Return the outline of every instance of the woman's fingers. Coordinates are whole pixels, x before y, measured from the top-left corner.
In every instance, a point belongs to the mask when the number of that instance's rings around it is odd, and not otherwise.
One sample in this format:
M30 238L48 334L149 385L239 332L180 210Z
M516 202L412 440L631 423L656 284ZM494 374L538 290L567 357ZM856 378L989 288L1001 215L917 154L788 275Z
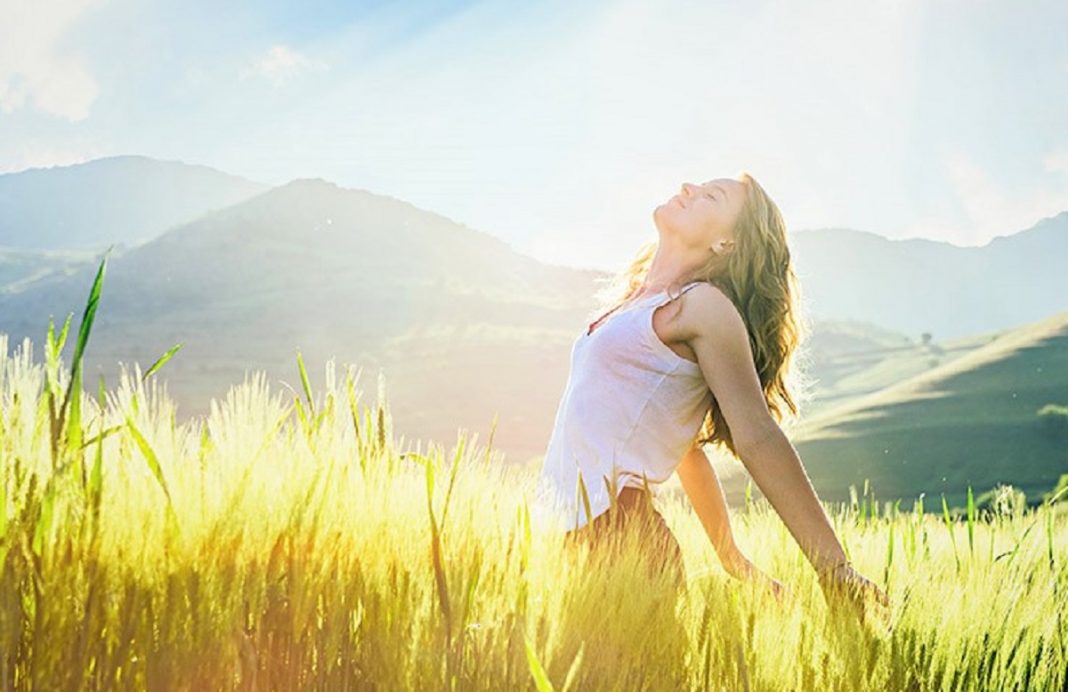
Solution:
M847 605L861 622L865 622L871 610L876 610L875 616L885 624L890 622L890 603L887 594L873 582L852 568L842 568L822 579L820 583L829 606L837 611L840 606Z

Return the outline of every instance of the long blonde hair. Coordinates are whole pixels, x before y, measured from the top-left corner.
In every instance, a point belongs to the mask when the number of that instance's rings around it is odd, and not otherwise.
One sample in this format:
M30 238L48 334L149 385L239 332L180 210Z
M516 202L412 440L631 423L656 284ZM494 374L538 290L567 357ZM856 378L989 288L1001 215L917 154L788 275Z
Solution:
M793 422L799 415L799 402L807 398L807 381L800 367L802 352L798 349L811 330L801 311L801 291L786 238L786 226L778 207L758 182L744 170L737 179L746 187L746 200L733 231L735 249L725 255L712 254L708 261L678 284L703 280L717 287L727 295L738 310L746 325L755 365L769 411L778 423ZM654 240L643 245L629 266L612 278L598 296L604 304L599 313L618 307L641 289L659 243ZM730 430L714 397L696 442L724 447L737 456Z

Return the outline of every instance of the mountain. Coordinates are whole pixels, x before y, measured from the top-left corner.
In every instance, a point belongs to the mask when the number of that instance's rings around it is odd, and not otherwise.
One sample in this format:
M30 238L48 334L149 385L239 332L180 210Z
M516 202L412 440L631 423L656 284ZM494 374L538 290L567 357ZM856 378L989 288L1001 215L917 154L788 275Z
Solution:
M339 187L321 180L298 180L174 229L115 258L109 265L87 361L87 377L100 370L113 382L116 361L138 361L145 367L177 341L186 345L165 369L170 394L178 401L180 416L207 413L210 396L220 397L250 369L261 369L298 387L295 353L299 348L314 378L330 357L365 368L359 386L374 397L377 372L383 372L398 434L413 438L452 442L460 426L487 435L495 413L501 414L493 444L521 457L542 453L567 373L569 346L593 306L596 273L546 265L515 252L504 242L393 198ZM80 313L96 266L88 266L72 276L43 277L18 294L0 296L0 331L10 333L12 347L28 335L40 348L50 314L60 321L70 312Z
M22 291L27 286L56 272L68 274L76 270L78 266L86 264L92 260L93 253L88 251L55 250L51 251L23 250L0 248L0 293Z
M792 252L809 308L817 320L866 322L917 339L926 331L941 341L1016 326L1068 308L1068 282L1060 268L1068 265L1068 211L1022 231L998 237L983 247L964 247L923 239L891 240L873 233L841 228L801 230L790 235ZM266 191L265 186L205 167L135 156L118 156L75 165L0 175L0 247L28 249L101 249L111 244L132 245L158 237L163 232Z
M926 493L930 506L944 492L950 505L964 505L966 485L972 484L976 495L1004 482L1021 488L1031 500L1040 498L1068 469L1068 430L1052 426L1037 412L1047 404L1068 405L1068 310L1028 325L976 337L969 352L920 374L805 419L789 434L823 500L847 501L850 483L861 489L865 478L870 479L878 500L902 499L907 510L920 493ZM735 499L741 494L743 479L736 477L728 486Z
M791 237L791 246L803 292L816 318L831 320L862 320L918 338L925 331L943 340L1022 325L1068 308L1068 281L1063 268L1068 265L1068 212L1063 212L1019 233L998 237L982 247L964 247L923 239L891 240L873 233L846 229L817 229L800 231Z
M88 355L88 380L100 373L114 383L118 362L149 364L177 341L185 347L161 372L182 418L208 412L210 397L221 397L252 368L300 389L295 358L301 350L315 384L322 381L327 358L363 367L360 389L373 398L381 371L399 435L448 443L461 427L487 435L495 414L500 416L493 443L513 461L530 461L543 453L567 375L569 347L593 314L595 289L605 273L547 265L515 252L500 240L394 198L307 179L266 190L160 230L153 239L113 254ZM815 331L806 346L817 399L805 404L806 421L822 417L924 375L940 371L989 346L988 322L1000 331L1065 300L1052 268L1064 261L1065 213L1023 232L997 239L982 248L963 248L931 241L895 241L849 229L802 231L791 239ZM10 348L29 336L40 354L49 315L80 314L100 253L90 251L0 251L0 331L11 335ZM856 478L853 468L825 449L821 437L798 442L814 446L820 489L838 493ZM929 479L905 474L901 485L878 485L914 497ZM968 437L955 438L946 430L944 445L971 449ZM131 199L117 214L146 206ZM171 163L138 160L152 170ZM874 474L877 459L856 468ZM912 428L894 429L915 440ZM134 227L130 218L113 227ZM67 176L68 168L45 172Z
M264 191L266 186L206 167L139 156L116 156L68 166L35 169L0 175L0 247L41 250L103 248L111 244L132 245L154 238L173 226L193 220L208 211L228 206Z

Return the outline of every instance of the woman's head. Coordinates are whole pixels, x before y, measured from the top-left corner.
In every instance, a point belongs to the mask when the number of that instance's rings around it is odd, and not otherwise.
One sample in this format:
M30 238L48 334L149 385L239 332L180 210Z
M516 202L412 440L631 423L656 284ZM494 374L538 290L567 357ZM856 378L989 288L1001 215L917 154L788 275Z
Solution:
M768 405L777 421L799 410L791 389L804 381L795 368L795 354L807 330L800 313L800 288L791 260L783 217L774 201L752 176L744 171L736 178L718 178L699 185L683 184L679 193L653 211L659 238L643 246L630 266L617 277L617 301L625 300L641 289L657 255L671 255L670 261L659 260L666 266L684 268L669 284L676 287L694 281L707 281L722 290L732 301L746 323L755 363ZM734 453L733 440L715 401L698 438L702 443L720 443Z
M685 283L694 280L710 281L733 270L778 267L782 269L788 264L789 256L785 224L777 206L763 188L750 174L743 172L736 178L719 178L700 184L683 183L678 194L654 210L653 216L659 237L657 244L680 256L688 270L679 280Z
M707 253L722 254L730 250L733 240L733 229L737 224L747 203L749 189L745 182L729 178L719 178L697 185L686 182L682 183L679 192L654 210L653 217L660 236L660 242L670 242L681 251L686 251L696 259L707 257Z

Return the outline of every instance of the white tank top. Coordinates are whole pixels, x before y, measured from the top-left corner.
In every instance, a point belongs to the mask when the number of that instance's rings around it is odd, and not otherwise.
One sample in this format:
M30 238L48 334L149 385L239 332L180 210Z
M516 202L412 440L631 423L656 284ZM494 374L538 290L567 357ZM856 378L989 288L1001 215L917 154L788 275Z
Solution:
M674 299L661 290L624 305L601 319L590 335L588 325L573 343L568 380L556 416L535 495L542 508L563 521L567 529L578 529L611 507L607 481L615 472L617 493L627 486L642 488L644 473L651 490L668 479L698 433L713 398L698 364L674 353L655 333L652 322L654 310ZM580 473L588 495L590 513L588 517L577 485ZM681 288L679 296L699 283L695 281Z

